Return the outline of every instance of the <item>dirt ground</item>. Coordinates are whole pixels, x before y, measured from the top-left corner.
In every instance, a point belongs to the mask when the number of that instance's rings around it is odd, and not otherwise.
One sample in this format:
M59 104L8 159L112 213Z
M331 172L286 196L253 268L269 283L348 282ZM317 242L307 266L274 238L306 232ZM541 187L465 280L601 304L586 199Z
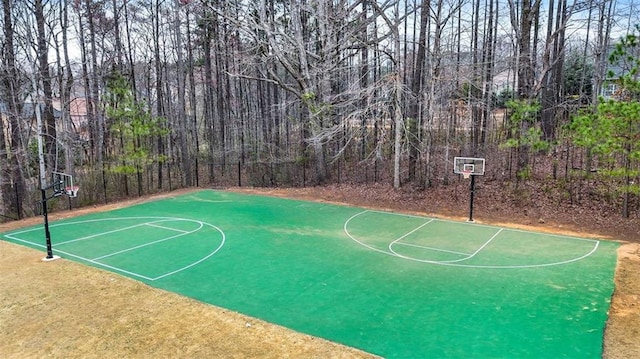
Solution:
M51 262L42 262L43 252L0 241L0 358L179 358L373 358L369 354L284 328L234 312L153 288L129 278L62 259ZM480 194L480 201L491 205L479 205L474 218L478 222L617 241L621 242L615 279L616 283L604 340L604 358L640 358L640 352L640 255L640 219L608 220L597 209L574 211L560 217L556 213L568 213L566 209L555 206L531 208L525 211L515 211L509 199L490 200ZM464 220L467 215L464 196L457 195L461 188L454 187L441 191L422 193L409 190L396 191L384 185L362 186L333 185L324 187L289 189L233 189L229 190L354 205ZM178 195L191 190L182 191L113 204L50 214L52 220L124 207L154 198ZM0 224L0 232L42 222L40 217Z

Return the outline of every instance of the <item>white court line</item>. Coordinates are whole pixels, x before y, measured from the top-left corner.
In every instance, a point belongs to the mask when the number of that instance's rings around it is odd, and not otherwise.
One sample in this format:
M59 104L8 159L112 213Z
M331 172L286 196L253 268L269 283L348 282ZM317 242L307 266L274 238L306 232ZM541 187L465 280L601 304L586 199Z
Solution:
M101 236L114 233L131 229L143 226L147 224L148 223L141 223L143 224L138 224L118 229L110 231L104 232L71 240L59 242L60 243L56 243L57 246L66 244L85 240L90 239Z
M224 245L226 241L225 233L217 226L204 222L190 219L170 217L123 217L121 218L105 218L52 224L50 227L84 224L89 223L105 221L117 221L137 219L156 219L156 221L144 223L137 225L128 227L127 229L133 228L150 223L154 223L172 220L194 222L199 223L201 228L206 225L214 229L220 233L221 237L218 247L207 255L196 261L175 270L160 275L155 277L150 277L101 262L94 259L87 258L68 252L58 249L55 243L54 252L94 264L94 265L110 269L125 274L150 281L155 281L188 269L201 263L217 253ZM42 248L46 248L45 245L16 237L15 235L25 233L42 230L40 227L36 227L9 234L3 234L4 237L33 246ZM91 238L110 233L117 232L118 230L101 233L90 237ZM186 234L180 234L173 237L182 236Z
M46 246L38 243L33 242L16 237L14 235L10 234L5 234L3 236L9 239L22 242L31 245L39 247L46 248Z
M433 247L418 245L409 243L399 242L398 242L394 244L397 245L408 246L415 247L434 251L443 252L454 254L462 255L466 256L470 256L472 254L467 253L448 250Z
M393 242L395 242L399 241L414 233L425 226L433 221L434 221L434 219L430 219L430 220L426 222L414 229L398 238Z
M501 227L493 225L475 223L471 222L462 222L453 220L438 218L434 218L433 220L438 222L442 222L460 225L498 229L502 228L509 231L521 233L535 234L542 235L541 233L529 230L515 228ZM562 238L563 239L575 240L591 242L599 242L599 240L559 234L549 233L542 234L546 237ZM430 217L400 213L383 211L375 210L367 210L361 213L367 212L390 215L412 218L420 218L425 219Z
M414 244L406 243L401 242L401 240L414 233L428 224L434 221L436 219L431 219L426 222L413 230L403 235L390 243L389 242L388 248L390 252L398 256L403 257L394 251L392 247L395 245L402 245L422 248L431 250L436 251L464 255L469 257L467 259L476 255L478 251L472 254L465 253L459 252L443 249L432 247L422 246ZM420 217L415 216L412 218L424 218ZM483 248L487 243L480 248ZM494 238L492 237L489 241L490 241Z
M61 250L55 248L55 253L63 254L64 256L73 257L79 259L83 261L89 262L98 266L104 267L123 273L128 274L133 276L151 281L155 279L136 273L132 272L116 267L115 267L80 256ZM3 235L7 238L34 246L44 248L47 246L41 244L18 238L12 235ZM21 233L28 232L29 231L24 231Z
M117 271L123 273L127 274L147 280L152 281L156 279L141 274L130 271L117 267L106 264L95 260L89 259L84 257L60 250L56 250L56 253L60 253L72 257L97 265Z
M170 230L186 233L186 232L178 229L160 226L153 223L165 222L167 220L158 220L156 221L148 222L134 225L110 231L100 233L88 236L61 242L55 244L58 245L62 245L79 241L90 239L101 236L114 233L131 229L143 226L156 226L154 227Z
M599 247L600 241L596 240L562 235L548 234L539 234L544 236L574 240L587 241L595 244L590 251L581 256L562 261L538 264L520 265L477 265L463 264L455 262L426 260L404 256L374 247L358 239L349 232L348 227L350 222L361 215L371 212L372 213L387 214L415 218L429 218L412 215L381 211L369 210L365 210L351 216L344 222L343 229L345 233L350 239L363 246L373 251L413 261L438 265L462 267L467 268L504 269L514 269L537 268L568 264L582 260L592 255ZM495 226L458 222L449 220L433 219L433 220L455 224L470 225L488 228L494 228L500 230L473 254L474 256L496 238L498 234L505 230L522 233L537 234L537 232L499 227Z
M222 247L226 241L226 237L224 233L221 229L214 225L208 224L210 226L216 229L222 235L221 242L217 249L206 256L197 261L183 267L156 277L151 280L158 280L180 272L190 268L199 264L206 260L217 253Z
M389 255L393 255L393 254L383 250L371 246L357 239L350 234L347 227L348 227L349 222L355 218L363 214L371 212L377 212L375 211L366 210L355 214L346 220L343 226L343 229L347 236L356 242L365 247L374 251ZM385 212L381 212L379 213L383 213Z
M111 253L98 257L91 259L94 260L99 260L117 255L138 249L159 243L180 237L189 234L196 232L203 228L203 224L204 223L200 222L200 226L192 231L188 232L180 231L181 233L176 235L146 243L125 249Z
M187 234L188 233L193 233L191 232L175 228L168 227L164 226L159 226L161 225L153 224L156 222L148 222L150 223L145 223L145 225L162 229L179 232ZM201 223L200 228L202 228L202 224Z
M488 240L473 253L464 258L457 259L457 260L441 261L439 262L446 263L453 263L468 260L474 257L481 251L499 235L503 230L504 229L501 229L496 233Z

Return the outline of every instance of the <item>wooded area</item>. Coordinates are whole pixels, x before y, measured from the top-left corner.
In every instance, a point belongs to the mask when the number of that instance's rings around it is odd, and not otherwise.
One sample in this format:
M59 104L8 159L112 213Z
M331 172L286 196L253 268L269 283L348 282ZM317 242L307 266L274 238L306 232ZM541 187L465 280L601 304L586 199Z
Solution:
M441 1L313 0L2 0L3 14L0 114L0 187L3 219L29 217L38 211L39 189L47 184L51 171L70 173L82 187L76 205L86 205L189 186L306 186L340 182L359 183L386 182L397 188L410 185L423 190L458 180L452 169L454 156L487 158L486 179L504 181L506 190L515 190L528 181L544 181L565 193L565 201L579 201L583 190L619 204L621 215L628 217L640 208L640 96L637 4L607 0L447 0Z

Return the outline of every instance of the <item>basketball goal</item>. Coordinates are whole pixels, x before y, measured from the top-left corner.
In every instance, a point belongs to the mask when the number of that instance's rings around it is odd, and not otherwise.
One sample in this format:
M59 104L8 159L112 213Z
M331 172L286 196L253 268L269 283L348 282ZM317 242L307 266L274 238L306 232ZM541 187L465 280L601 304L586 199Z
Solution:
M468 222L473 222L473 209L475 186L475 177L484 175L485 169L485 158L465 157L454 157L454 173L462 175L464 179L471 179L469 188L470 192L469 209L469 217Z

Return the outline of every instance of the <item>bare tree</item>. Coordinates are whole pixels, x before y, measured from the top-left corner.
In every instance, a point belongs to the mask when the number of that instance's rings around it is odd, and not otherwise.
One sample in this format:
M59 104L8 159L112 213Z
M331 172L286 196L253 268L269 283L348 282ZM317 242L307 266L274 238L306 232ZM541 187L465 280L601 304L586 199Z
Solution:
M248 17L254 21L246 27L242 25L243 31L251 35L261 52L259 52L260 60L268 64L279 64L275 67L267 66L258 71L256 80L278 85L281 90L296 98L296 115L299 119L299 129L302 136L301 158L307 158L307 148L311 150L316 182L323 183L328 179L326 151L326 143L330 142L339 131L341 121L336 116L342 100L340 80L341 65L350 54L346 51L352 43L361 43L361 31L367 24L358 23L353 20L352 15L355 7L343 2L334 4L324 1L312 1L308 3L296 1L285 7L287 22L283 25L270 18L274 12L268 10L273 2L261 1L256 6L256 16ZM355 26L344 25L344 20ZM367 19L367 23L372 23L373 19Z
M73 170L73 138L67 136L72 130L67 107L74 93L87 97L88 154L75 165L92 164L79 173L90 173L97 184L101 178L104 191L128 193L127 175L113 172L117 154L124 153L111 127L113 117L104 117L106 79L118 69L131 88L132 103L143 107L165 130L134 143L150 150L157 161L146 162L137 174L138 190L190 185L199 183L199 165L208 164L208 182L230 181L232 164L245 176L256 167L253 184L300 184L339 181L343 167L351 172L351 179L391 181L396 188L408 180L427 187L437 178L447 182L446 167L453 151L489 156L508 155L520 170L534 168L528 157L535 153L525 142L504 151L505 133L496 118L496 74L508 73L508 92L515 89L523 103L541 103L543 108L518 126L517 135L540 129L549 143L557 137L557 129L567 118L563 85L565 48L575 35L566 31L575 12L589 12L589 37L582 54L598 58L595 89L604 79L613 5L607 1L527 0L504 3L494 0L405 1L337 0L261 0L256 2L209 0L59 0L34 0L12 2L13 34L30 39L17 45L18 56L32 56L39 82L37 87L44 100L60 93L63 110L62 123L45 138L65 142L66 167ZM68 53L74 26L81 50L81 69L76 75ZM55 62L43 56L45 47L56 51ZM16 116L16 125L9 123L9 131L24 126ZM7 74L10 60L5 54L2 67ZM17 63L16 71L31 72ZM582 89L591 80L582 77ZM12 102L20 105L24 95ZM58 81L45 84L54 75ZM506 15L512 22L500 21Z
M43 0L35 0L33 4L33 11L35 16L37 31L37 53L39 76L39 81L42 87L42 99L44 105L42 111L44 129L37 129L45 135L45 150L47 155L46 159L50 168L53 169L55 160L57 143L56 126L52 101L53 94L52 85L52 79L49 68L49 43L48 39L49 35L45 30L45 25L44 4Z
M533 33L534 27L538 22L541 0L524 0L516 3L512 0L509 0L511 24L517 40L517 89L518 99L527 106L536 101L535 77L535 64L534 57L537 44L532 42L532 36L536 37L537 35ZM530 148L528 144L519 142L517 149L517 163L518 179L521 178L520 174L527 173L529 166L529 152ZM531 125L530 119L521 119L519 125L519 132L521 137L528 133Z
M191 161L189 157L189 151L187 143L188 130L186 114L186 84L186 75L183 54L182 24L180 11L182 6L179 0L175 1L175 19L176 51L177 57L176 66L177 86L178 98L177 109L174 130L177 133L179 145L178 149L182 175L182 186L192 185L193 181L192 176Z
M7 100L7 112L10 136L10 148L6 147L7 142L5 138L4 119L0 120L0 189L4 206L6 210L5 215L14 215L22 218L26 191L25 180L22 169L26 162L24 154L25 148L22 138L22 129L19 122L19 118L22 111L22 107L20 79L15 57L15 50L12 14L12 0L3 0L3 21L4 39L2 56L3 60L2 67L2 97Z
M58 131L57 134L64 146L65 152L65 172L72 175L75 173L74 153L76 149L76 137L74 129L74 125L70 117L70 108L74 79L69 52L69 33L71 29L68 10L68 0L60 1L59 15L60 31L62 37L60 44L57 37L54 38L55 41L56 59L58 71L58 83L60 96L62 124L62 136ZM59 54L62 50L62 55Z
M409 179L413 180L415 176L418 154L418 142L419 138L418 131L418 119L422 117L420 110L423 107L421 102L424 83L424 70L426 66L427 54L428 29L430 14L430 0L422 3L420 11L419 34L417 45L417 51L411 87L413 98L417 101L411 101L409 108L409 124L407 127L410 145L409 154Z

